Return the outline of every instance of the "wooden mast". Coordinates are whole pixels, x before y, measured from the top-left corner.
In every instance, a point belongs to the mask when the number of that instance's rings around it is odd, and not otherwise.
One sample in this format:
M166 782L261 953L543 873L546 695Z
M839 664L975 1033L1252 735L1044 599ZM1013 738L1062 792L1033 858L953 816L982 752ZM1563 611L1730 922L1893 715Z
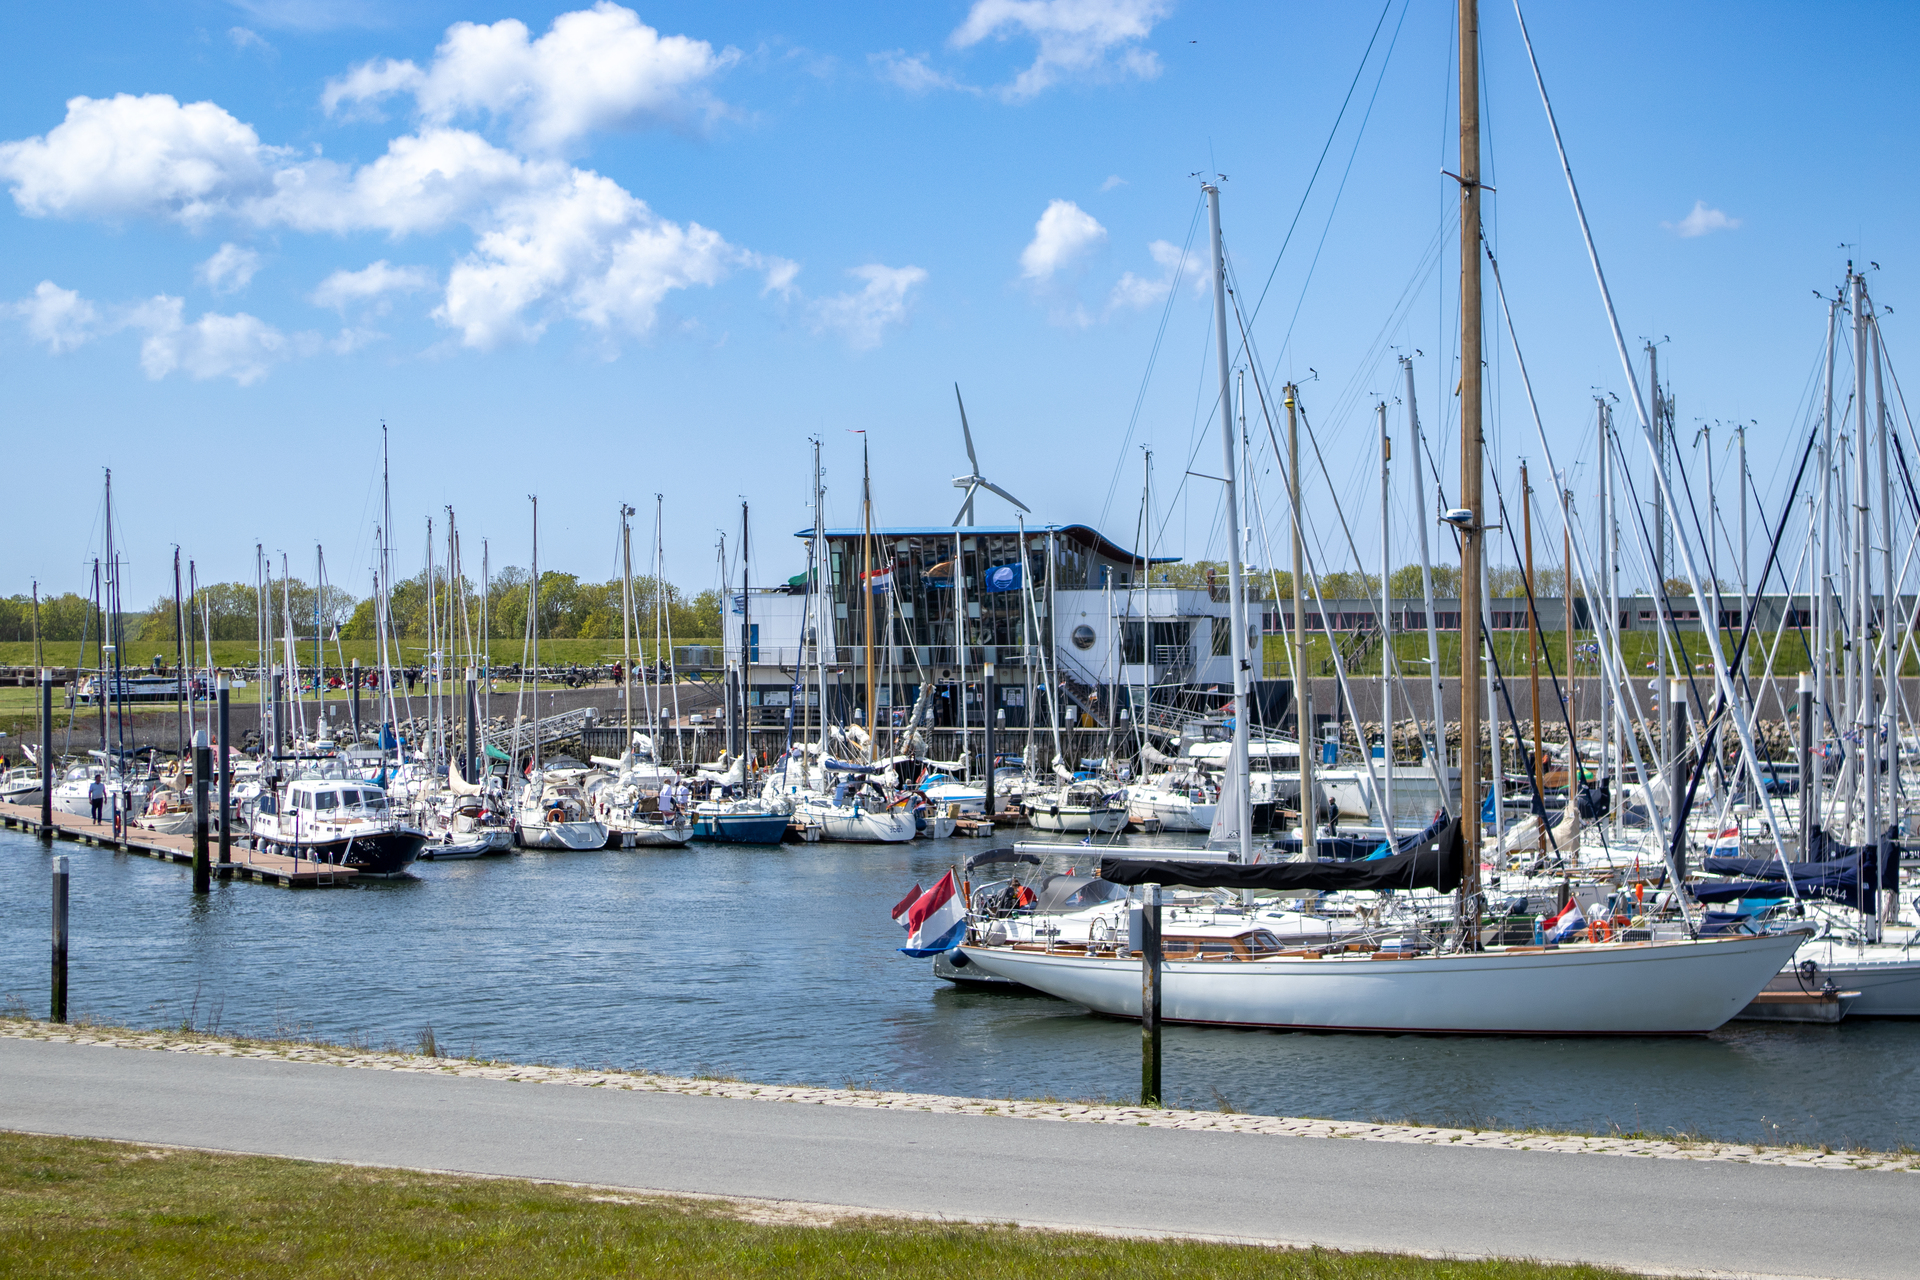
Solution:
M1477 911L1479 846L1481 705L1480 700L1481 630L1482 420L1482 308L1480 254L1480 150L1477 0L1459 0L1459 128L1461 367L1461 506L1471 513L1461 533L1461 796L1462 875L1459 918L1463 946L1474 947L1478 929L1469 927L1468 910Z

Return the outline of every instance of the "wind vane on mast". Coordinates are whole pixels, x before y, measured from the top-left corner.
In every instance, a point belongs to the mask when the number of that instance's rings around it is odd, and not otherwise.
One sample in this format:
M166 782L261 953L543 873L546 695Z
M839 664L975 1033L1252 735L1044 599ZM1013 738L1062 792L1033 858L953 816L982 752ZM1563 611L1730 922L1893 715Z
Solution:
M965 443L972 471L967 475L953 478L953 486L965 489L963 504L954 521L957 527L963 520L968 527L974 525L974 498L977 490L984 488L1002 497L1023 512L1032 513L1030 509L1006 490L994 484L981 475L964 408L964 403L956 382L955 389Z

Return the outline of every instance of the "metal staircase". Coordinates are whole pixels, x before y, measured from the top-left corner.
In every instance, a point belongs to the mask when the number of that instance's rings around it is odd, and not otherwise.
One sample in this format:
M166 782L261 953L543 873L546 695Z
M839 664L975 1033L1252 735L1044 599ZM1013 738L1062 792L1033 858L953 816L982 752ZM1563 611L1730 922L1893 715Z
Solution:
M579 736L582 730L593 725L599 714L597 709L589 707L572 710L531 722L520 724L517 728L522 749L531 750L536 742L543 747L550 743ZM514 742L516 726L510 725L503 729L492 731L482 735L483 745L506 747Z

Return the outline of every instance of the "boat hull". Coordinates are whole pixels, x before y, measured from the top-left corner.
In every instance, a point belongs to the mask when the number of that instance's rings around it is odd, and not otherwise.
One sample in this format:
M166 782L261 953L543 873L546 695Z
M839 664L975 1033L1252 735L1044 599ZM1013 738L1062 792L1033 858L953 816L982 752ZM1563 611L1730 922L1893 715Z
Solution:
M1137 824L1157 823L1161 832L1207 832L1211 830L1217 805L1210 802L1196 803L1185 795L1154 790L1129 793L1128 816L1130 821Z
M427 839L423 832L406 828L315 843L285 841L271 836L256 837L257 846L265 851L354 869L361 877L392 878L402 876L418 857Z
M1603 944L1534 951L1491 951L1401 959L1276 957L1247 961L1167 961L1163 973L1162 1019L1172 1022L1310 1030L1447 1034L1606 1035L1704 1034L1727 1022L1749 1004L1803 940L1799 933L1674 942ZM1141 961L968 945L962 951L978 968L1113 1017L1139 1018L1141 1006Z
M801 827L813 827L821 832L821 838L828 841L866 843L901 843L913 840L919 831L913 813L905 808L876 811L822 804L800 806L793 819Z
M1036 830L1077 834L1112 834L1121 830L1129 820L1126 808L1109 807L1033 805L1027 812L1029 825Z
M1837 989L1859 993L1849 1004L1845 1016L1920 1018L1920 948L1912 950L1894 946L1858 948L1823 942L1807 942L1794 958L1800 965L1810 960L1818 967L1806 985L1817 991L1829 982Z
M693 830L693 839L716 843L759 844L779 844L785 835L789 819L784 813L768 814L714 814L697 816Z
M516 832L516 841L520 847L529 849L596 850L607 846L609 835L607 827L598 821L589 820L576 822L554 823L521 823Z

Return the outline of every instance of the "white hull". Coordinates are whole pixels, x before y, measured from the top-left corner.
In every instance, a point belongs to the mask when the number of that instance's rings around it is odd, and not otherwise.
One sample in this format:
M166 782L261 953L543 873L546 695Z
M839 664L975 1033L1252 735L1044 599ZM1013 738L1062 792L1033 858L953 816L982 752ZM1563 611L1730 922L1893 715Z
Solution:
M952 836L956 828L958 819L953 816L936 816L930 814L926 820L926 828L918 833L923 838L945 839Z
M608 829L598 821L584 821L557 823L521 823L516 836L519 844L522 848L581 850L597 850L605 847L608 841Z
M637 822L622 824L610 824L612 843L619 848L676 848L685 846L692 838L693 826L691 818L680 816L668 822L653 823Z
M1322 1030L1445 1033L1581 1035L1685 1034L1712 1031L1743 1010L1804 940L1799 933L1682 942L1581 945L1541 951L1491 951L1402 959L1273 957L1255 960L1168 960L1163 973L1162 1017L1173 1022ZM1141 1007L1141 961L968 945L962 950L981 970L1113 1016L1139 1018Z
M880 811L815 802L803 802L795 808L795 819L800 825L819 827L823 839L830 841L873 843L900 843L913 840L918 834L913 812L904 808Z
M1139 824L1157 823L1162 832L1206 832L1211 830L1217 805L1211 802L1195 803L1185 793L1152 788L1129 788L1127 809L1129 821Z
M1125 808L1069 805L1061 806L1036 804L1027 809L1029 825L1036 830L1078 834L1113 834L1123 829L1128 820L1128 812Z

